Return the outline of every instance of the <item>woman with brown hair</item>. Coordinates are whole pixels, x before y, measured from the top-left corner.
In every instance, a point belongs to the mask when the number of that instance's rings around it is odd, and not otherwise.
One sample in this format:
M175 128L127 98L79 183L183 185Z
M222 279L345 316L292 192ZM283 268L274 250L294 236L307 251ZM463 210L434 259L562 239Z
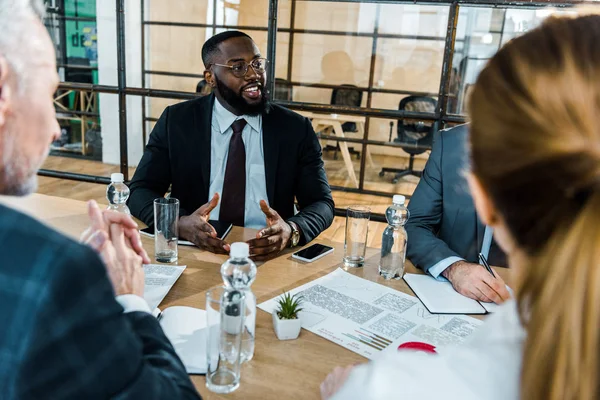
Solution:
M471 120L471 169L469 183L481 220L493 227L499 244L508 255L517 299L506 302L465 344L438 355L398 352L357 368L336 369L320 387L324 399L413 399L434 398L463 399L583 400L600 398L600 161L600 16L589 15L575 18L551 18L538 28L510 42L495 55L479 76L470 100Z

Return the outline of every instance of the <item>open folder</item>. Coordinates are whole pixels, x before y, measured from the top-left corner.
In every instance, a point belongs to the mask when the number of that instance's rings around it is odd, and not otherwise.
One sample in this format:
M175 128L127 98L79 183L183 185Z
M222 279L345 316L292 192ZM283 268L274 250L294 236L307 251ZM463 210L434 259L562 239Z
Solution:
M153 313L158 319L166 336L171 342L176 352L184 364L188 374L205 374L207 369L206 356L206 312L200 309L182 306L174 306L166 308L162 312L157 308L186 268L186 266L157 264L144 265L145 279L144 297Z
M437 280L429 275L419 274L405 274L403 279L426 307L431 314L482 314L495 311L497 305L492 303L483 303L466 297L455 291L450 282Z
M167 338L170 340L177 354L182 361L188 374L205 374L207 370L206 344L207 340L206 333L206 313L204 310L183 306L174 306L164 309L159 316L159 321Z

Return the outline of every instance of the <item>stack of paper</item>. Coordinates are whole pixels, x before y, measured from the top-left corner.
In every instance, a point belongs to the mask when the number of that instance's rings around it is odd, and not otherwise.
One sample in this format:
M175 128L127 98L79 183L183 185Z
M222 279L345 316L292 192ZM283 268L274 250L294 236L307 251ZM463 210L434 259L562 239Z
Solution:
M144 298L148 304L151 310L154 310L162 301L187 266L175 266L155 264L149 264L144 266L145 277Z

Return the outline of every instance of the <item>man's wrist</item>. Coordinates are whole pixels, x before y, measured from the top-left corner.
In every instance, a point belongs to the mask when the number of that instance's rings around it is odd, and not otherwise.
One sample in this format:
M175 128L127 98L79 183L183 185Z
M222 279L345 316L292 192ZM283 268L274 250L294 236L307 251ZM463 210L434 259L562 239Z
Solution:
M466 262L464 260L460 260L455 262L442 271L442 276L443 276L450 281L452 281L452 273L456 267L460 266L462 264Z
M286 221L287 225L289 226L291 231L290 236L287 243L286 242L286 247L288 247L292 248L297 246L299 242L300 238L300 232L299 228L295 222L291 221Z
M442 276L444 276L448 281L452 282L456 278L461 279L464 274L470 272L470 268L475 268L480 267L479 264L472 263L467 261L463 259L455 262L448 267L442 272Z
M125 313L133 312L138 311L150 313L151 312L147 303L142 296L137 295L130 292L118 295L115 298L118 303L123 307Z

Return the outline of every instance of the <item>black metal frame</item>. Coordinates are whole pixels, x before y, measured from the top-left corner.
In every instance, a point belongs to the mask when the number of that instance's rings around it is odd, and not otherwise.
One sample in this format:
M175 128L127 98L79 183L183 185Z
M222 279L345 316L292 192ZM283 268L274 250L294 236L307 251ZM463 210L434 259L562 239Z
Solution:
M290 28L277 28L278 0L269 0L268 27L216 25L217 0L213 0L213 17L212 24L198 24L145 20L144 0L141 0L142 28L141 40L142 74L142 88L126 87L124 0L116 0L117 17L118 79L118 86L94 85L67 82L59 84L59 89L70 89L83 90L99 93L110 93L119 95L119 118L120 170L128 181L127 127L126 122L126 99L128 95L140 96L142 103L143 139L145 144L147 137L147 123L157 120L146 115L146 98L192 99L198 97L196 93L153 89L146 88L146 75L164 75L194 78L201 78L202 74L189 74L173 72L146 70L145 65L145 27L153 25L208 28L215 30L219 28L268 32L267 56L271 61L271 67L268 71L268 89L274 94L275 77L276 39L278 32L290 34L288 54L288 63L287 80L294 86L334 89L341 86L313 83L291 82L294 34L338 35L364 37L369 37L373 39L368 87L359 88L367 92L367 108L361 108L289 101L274 101L278 104L296 110L344 114L368 117L365 123L365 134L362 139L340 138L333 136L322 136L323 139L362 144L363 155L369 145L401 147L394 143L368 139L370 118L381 118L392 119L415 118L431 121L437 121L441 127L447 124L465 123L465 116L447 113L447 106L449 79L456 40L456 29L460 6L481 6L506 8L523 7L530 8L547 6L566 7L587 1L571 0L561 1L553 0L417 0L292 0ZM438 93L418 93L399 90L373 88L375 58L378 38L433 40L439 41L444 40L445 44L439 90ZM375 27L373 33L295 29L296 3L301 1L353 3L372 3L377 4ZM446 38L427 36L382 34L378 32L380 4L413 4L449 6ZM433 96L438 98L438 107L435 113L418 113L376 108L371 107L373 93L386 93L403 95L414 94ZM96 183L107 183L111 180L106 177L40 169L39 175ZM364 189L365 160L362 156L359 188L337 187L331 188L340 191L389 196L389 193ZM59 12L58 20L96 21L92 18L66 17Z

